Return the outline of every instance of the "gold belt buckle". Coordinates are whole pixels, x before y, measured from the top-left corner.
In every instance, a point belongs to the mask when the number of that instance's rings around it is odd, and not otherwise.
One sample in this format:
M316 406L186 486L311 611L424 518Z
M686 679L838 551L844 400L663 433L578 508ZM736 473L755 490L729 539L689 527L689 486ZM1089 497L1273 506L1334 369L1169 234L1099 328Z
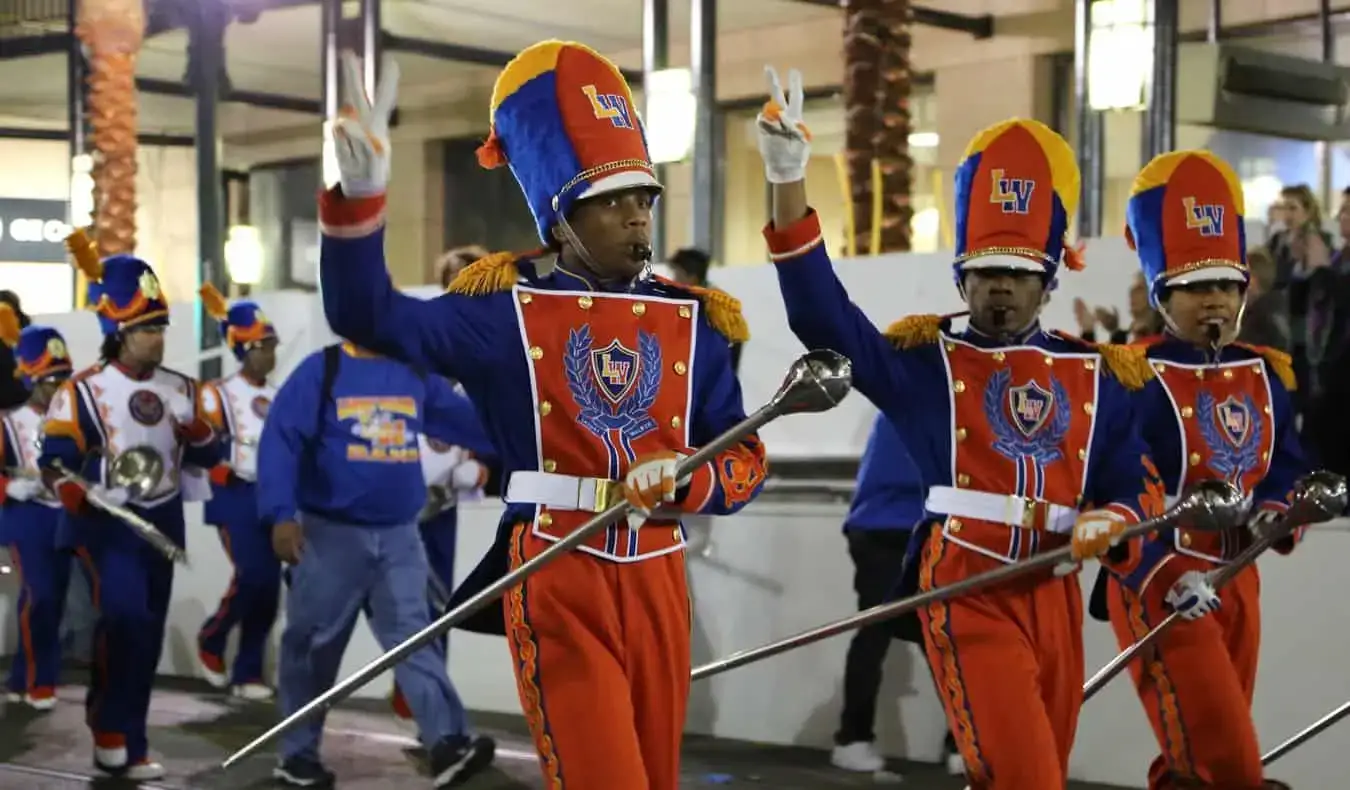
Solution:
M594 488L594 503L590 511L600 513L608 509L619 497L619 489L621 484L617 481L599 478L590 478Z
M1019 520L1020 526L1024 529L1032 530L1036 528L1037 513L1037 509L1040 504L1038 501L1024 497L1019 497L1021 511Z

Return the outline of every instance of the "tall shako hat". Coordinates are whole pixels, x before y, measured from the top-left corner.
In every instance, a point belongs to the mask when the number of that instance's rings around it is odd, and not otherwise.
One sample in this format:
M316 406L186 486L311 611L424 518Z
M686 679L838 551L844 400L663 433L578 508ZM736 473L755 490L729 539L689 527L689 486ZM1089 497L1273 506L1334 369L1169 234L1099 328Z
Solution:
M1013 118L986 128L972 139L955 174L956 258L954 265L958 285L964 272L977 269L1010 269L1043 273L1052 284L1062 263L1073 271L1084 267L1079 252L1065 245L1069 217L1076 209L1080 194L1080 174L1072 149L1063 138L1041 122Z
M97 247L84 230L77 230L66 238L66 245L72 256L74 264L88 279L87 303L98 315L103 334L110 335L132 328L167 325L169 321L169 310L159 281L150 265L140 258L124 253L101 259Z
M238 359L242 359L250 348L266 339L278 337L275 327L266 316L259 305L252 301L240 300L231 305L214 285L206 283L199 290L206 313L218 322L222 337Z
M12 350L16 362L15 377L21 379L28 388L37 382L49 379L64 380L71 375L73 368L65 338L54 327L32 324L21 329L19 316L9 304L0 303L0 341Z

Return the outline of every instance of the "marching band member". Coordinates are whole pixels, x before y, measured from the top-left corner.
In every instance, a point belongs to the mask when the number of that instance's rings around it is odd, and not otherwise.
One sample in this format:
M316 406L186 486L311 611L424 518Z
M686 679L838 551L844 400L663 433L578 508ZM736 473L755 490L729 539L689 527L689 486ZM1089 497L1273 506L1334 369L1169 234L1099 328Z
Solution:
M88 576L99 618L96 630L97 651L86 703L95 745L94 764L101 771L138 781L163 777L164 768L149 758L146 723L153 683L162 650L174 571L172 562L115 517L93 505L86 489L95 489L101 501L131 510L182 548L185 540L184 500L188 466L207 470L221 460L220 447L202 409L196 380L161 366L169 311L156 275L143 259L121 254L100 261L92 243L79 231L67 240L76 263L89 281L88 302L96 310L104 335L101 364L77 374L58 389L47 417L40 464L69 515L62 522L62 543L76 549ZM138 497L108 481L108 473L118 455L132 448L150 448L162 461L163 473L153 489ZM58 464L67 472L60 477L52 468Z
M1070 546L1076 560L1103 555L1126 528L1161 512L1160 485L1133 423L1127 389L1141 387L1149 370L1140 355L1095 348L1076 338L1044 331L1037 320L1063 261L1073 269L1082 264L1063 238L1078 197L1079 177L1071 148L1040 122L1011 119L975 136L956 174L957 230L956 284L969 309L969 329L956 333L938 316L911 316L882 334L849 299L825 252L818 215L807 205L803 171L809 156L809 133L803 123L800 74L792 72L788 100L770 68L773 98L759 118L760 146L773 196L773 218L765 233L785 302L790 326L806 346L833 348L853 360L853 384L891 418L927 485L927 521L914 530L911 562L925 591L1058 547ZM1075 566L1069 565L925 608L920 612L931 666L973 790L1022 790L1064 787L1083 692L1082 604ZM1133 556L1114 564L1117 572L1128 573Z
M3 448L3 473L0 477L0 545L6 545L22 586L18 602L19 644L12 664L7 688L10 701L23 700L34 709L47 710L54 706L61 659L60 626L65 604L71 561L68 553L58 547L56 537L61 504L42 485L37 462L45 415L57 387L72 376L72 363L63 336L55 328L32 324L20 330L19 316L11 306L0 301L0 340L14 352L16 374L31 393L27 402L4 415L0 444Z
M204 385L201 394L209 415L219 415L222 422L213 426L221 435L227 459L210 470L212 497L204 505L205 522L215 527L235 572L217 610L206 620L197 636L199 662L209 683L218 688L231 688L234 695L251 700L268 700L274 694L263 677L264 653L277 615L281 588L281 567L271 547L270 531L261 521L257 506L257 446L265 419L277 389L267 380L276 365L277 332L256 303L241 300L230 306L216 288L208 283L201 287L203 306L218 323L228 348L241 363L241 369L218 382ZM224 658L229 634L237 626L239 630L238 648L232 667L227 669Z
M428 561L433 584L442 592L453 590L455 585L455 564L458 505L461 500L480 496L489 476L489 468L475 458L471 451L461 446L450 444L424 434L419 437L419 450L424 480L427 487L427 504L419 515L419 530ZM396 683L391 698L395 716L406 721L413 719L412 711ZM444 637L437 641L443 653L448 649L447 641Z
M614 64L582 44L550 41L530 46L509 63L497 80L492 103L492 133L478 155L485 166L510 165L530 205L545 250L525 255L494 254L467 267L445 295L428 302L400 294L391 283L384 260L385 193L389 169L388 117L397 92L392 62L372 103L360 94L357 112L334 129L342 182L321 197L321 275L325 312L335 331L371 348L460 381L484 416L509 479L498 541L455 596L467 595L535 556L623 496L637 512L522 582L503 599L519 693L549 787L676 789L689 684L691 617L679 513L732 513L757 496L765 477L763 447L753 435L683 479L674 476L680 459L744 419L740 388L730 365L729 343L747 338L738 303L725 294L649 277L652 204L660 192L628 85ZM345 59L349 85L359 87L359 66L350 55Z
M417 439L421 433L486 453L492 451L471 403L440 377L423 375L399 362L372 354L347 343L317 351L304 360L280 388L263 428L258 459L258 505L263 521L271 526L272 545L279 558L292 566L278 671L278 694L283 714L293 713L334 684L352 630L363 609L379 644L388 651L430 624L427 559L416 521L426 497ZM437 789L459 785L491 764L496 746L490 738L471 736L464 707L448 676L444 652L429 644L395 667L394 674L416 719ZM282 738L274 778L294 788L329 786L335 779L319 758L324 718L315 716Z
M1159 638L1152 660L1134 661L1129 667L1163 753L1149 768L1150 790L1200 786L1245 790L1285 785L1263 778L1261 752L1250 712L1260 645L1259 571L1253 563L1217 594L1206 575L1237 556L1284 512L1295 481L1308 471L1296 434L1289 393L1294 384L1289 358L1281 352L1237 343L1248 280L1242 187L1229 165L1206 151L1181 151L1155 157L1136 177L1127 209L1127 237L1137 251L1152 303L1165 319L1166 335L1149 343L1147 353L1157 377L1133 398L1142 432L1171 498L1199 481L1219 479L1233 483L1252 499L1252 518L1248 532L1202 533L1171 529L1145 542L1140 563L1128 579L1100 578L1093 596L1093 616L1110 620L1122 649L1134 643L1175 610L1186 620ZM1302 528L1273 548L1284 554L1292 550Z

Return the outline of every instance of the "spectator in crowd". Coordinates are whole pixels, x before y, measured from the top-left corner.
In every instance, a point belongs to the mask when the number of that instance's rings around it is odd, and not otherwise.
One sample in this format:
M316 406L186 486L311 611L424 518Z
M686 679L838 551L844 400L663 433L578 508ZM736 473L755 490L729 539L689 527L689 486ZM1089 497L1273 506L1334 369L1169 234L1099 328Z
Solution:
M1306 369L1299 381L1306 407L1303 434L1306 444L1317 453L1323 466L1341 474L1350 474L1350 420L1344 416L1344 404L1350 400L1350 245L1343 241L1343 246L1324 260L1316 259L1307 277L1291 288L1291 300L1298 298L1307 309L1301 346ZM1350 239L1350 187L1343 192L1337 219L1342 240Z
M0 410L8 410L25 403L29 397L29 393L22 380L15 376L16 363L12 350L0 343ZM18 295L8 290L0 290L0 302L8 305L18 317L20 329L28 327L31 322L27 314L23 312Z
M708 274L711 263L711 255L700 249L688 247L677 250L667 262L673 272L675 281L682 284L705 288L715 287L709 283ZM731 344L731 359L733 371L738 371L741 352L742 348L740 344Z
M447 288L456 275L464 268L475 261L488 255L489 251L479 245L469 245L449 250L440 257L435 265L438 278L442 287Z
M925 487L896 430L880 413L875 419L860 464L856 489L843 529L855 570L854 586L860 611L888 602L898 589L913 525L922 518ZM876 749L874 729L883 663L893 638L923 646L922 633L917 612L856 630L847 651L843 683L843 707L831 759L833 766L849 771L870 773L882 770L886 762ZM956 774L964 771L964 766L952 763L961 759L950 736L947 743L947 761Z
M1267 249L1258 247L1248 251L1248 262L1250 277L1246 307L1239 336L1241 342L1270 347L1288 352L1291 342L1286 292L1274 289L1277 274L1275 260Z
M1091 309L1081 297L1074 300L1074 310L1081 337L1090 342L1107 342L1117 344L1139 342L1162 332L1163 326L1161 315L1149 304L1147 284L1141 275L1136 275L1129 292L1130 326L1122 329L1119 312L1114 308L1097 307ZM1099 338L1096 331L1099 326L1107 336Z
M1285 228L1272 236L1267 246L1275 260L1276 269L1275 290L1288 289L1287 303L1290 340L1288 350L1292 357L1295 374L1299 382L1306 382L1311 371L1306 344L1307 333L1306 324L1309 291L1307 280L1313 271L1328 265L1333 247L1332 237L1323 229L1321 209L1310 187L1305 184L1286 187L1282 190L1281 207L1275 215ZM1302 387L1291 394L1297 415L1305 415L1307 404L1307 391Z

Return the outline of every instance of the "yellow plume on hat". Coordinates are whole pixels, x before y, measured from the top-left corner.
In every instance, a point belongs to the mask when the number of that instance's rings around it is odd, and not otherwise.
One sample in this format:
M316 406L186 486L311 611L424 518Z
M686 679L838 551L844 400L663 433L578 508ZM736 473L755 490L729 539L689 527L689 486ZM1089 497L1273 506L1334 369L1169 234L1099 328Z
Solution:
M95 283L101 282L103 274L103 267L99 251L96 242L90 237L85 229L77 229L65 238L65 245L73 257L75 266L82 272L89 281Z
M199 288L199 293L206 311L210 316L218 321L223 321L227 318L229 309L228 302L222 293L211 283L205 283Z
M0 341L10 348L16 347L20 341L21 327L18 315L8 303L0 302Z

